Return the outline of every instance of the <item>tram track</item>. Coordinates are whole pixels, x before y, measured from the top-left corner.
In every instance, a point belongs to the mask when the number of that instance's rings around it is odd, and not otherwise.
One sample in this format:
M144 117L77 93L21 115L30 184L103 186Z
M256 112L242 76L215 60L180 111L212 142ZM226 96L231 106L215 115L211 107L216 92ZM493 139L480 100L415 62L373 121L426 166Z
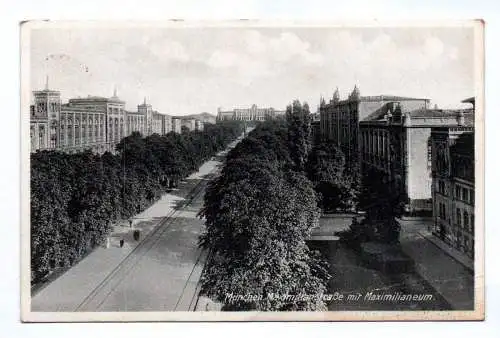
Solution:
M150 251L154 249L163 236L177 220L177 216L188 209L199 197L204 191L207 185L208 180L201 178L188 193L185 204L177 209L173 210L161 220L157 226L147 234L143 240L129 253L125 257L83 300L73 311L80 312L98 311L109 297L134 270L147 255ZM198 281L193 281L192 278L197 268L205 250L197 249L196 259L192 268L188 275L185 283L172 311L177 310L188 288L189 283L196 283L194 294L189 297L188 308L194 310L192 306L197 303ZM219 166L215 166L206 176L211 177L217 176L220 170ZM224 152L223 158L232 147L230 146Z

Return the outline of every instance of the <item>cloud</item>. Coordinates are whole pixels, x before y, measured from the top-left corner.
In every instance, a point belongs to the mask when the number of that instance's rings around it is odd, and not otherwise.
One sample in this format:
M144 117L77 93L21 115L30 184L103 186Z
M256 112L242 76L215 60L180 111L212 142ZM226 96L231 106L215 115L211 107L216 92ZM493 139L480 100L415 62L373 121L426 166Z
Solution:
M269 35L265 35L258 31L254 30L247 30L242 33L236 32L232 38L238 39L236 43L228 46L224 46L220 49L213 51L210 56L206 61L207 65L219 71L226 71L231 74L233 74L232 81L245 85L252 84L256 79L273 77L296 68L307 66L317 67L322 65L323 59L323 55L310 51L310 44L300 38L295 34L288 32L283 32L276 36Z
M52 29L34 33L32 48L32 89L43 88L45 75L49 74L51 86L61 90L64 98L81 95L111 95L113 87L117 85L119 93L131 110L142 100L142 96L147 96L158 110L176 114L212 111L218 106L244 106L252 103L282 108L294 98L308 101L313 108L321 95L330 96L337 85L344 98L357 83L363 95L391 94L429 97L444 107L472 95L473 83L473 34L466 29L415 29L287 28L243 28L137 29L70 30ZM48 54L65 54L68 58L45 61Z
M208 65L214 68L229 68L233 67L238 66L238 59L239 55L237 53L230 51L226 50L224 51L216 50L218 51L214 51L210 57L207 62Z
M165 41L161 41L156 43L152 43L149 48L152 53L159 58L165 60L171 60L183 62L188 62L191 58L184 46L180 43L176 41L172 40Z

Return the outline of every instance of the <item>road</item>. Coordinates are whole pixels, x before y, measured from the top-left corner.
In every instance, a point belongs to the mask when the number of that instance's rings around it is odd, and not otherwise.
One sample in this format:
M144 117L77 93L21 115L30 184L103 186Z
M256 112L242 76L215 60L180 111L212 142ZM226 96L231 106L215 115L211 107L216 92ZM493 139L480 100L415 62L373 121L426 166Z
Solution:
M120 248L115 245L107 249L101 247L31 298L32 311L193 311L197 301L197 286L204 265L205 255L197 246L198 236L203 231L204 223L197 215L203 203L203 197L206 186L218 173L222 162L229 149L233 147L241 139L237 139L224 151L202 165L198 172L189 177L181 184L180 191L184 191L183 198L177 196L168 200L176 205L168 209L163 198L144 213L154 217L144 218L142 224L140 216L138 228L145 224L147 232L143 240L136 244L129 238L130 245Z
M346 311L427 310L472 310L474 303L474 277L471 272L418 233L427 228L429 223L418 219L417 221L401 221L400 247L415 261L415 271L389 274L370 267L364 264L357 253L341 244L331 241L317 241L309 244L321 251L330 263L330 272L333 276L328 286L328 290L332 295L336 292L345 295L344 299L330 302L328 306L330 311ZM378 294L392 294L433 295L430 300L414 302L384 301L372 301L364 296L371 292ZM347 222L341 217L324 219L320 224L322 228L315 230L318 235L332 234L334 230L345 228ZM361 295L360 298L346 298L350 295Z

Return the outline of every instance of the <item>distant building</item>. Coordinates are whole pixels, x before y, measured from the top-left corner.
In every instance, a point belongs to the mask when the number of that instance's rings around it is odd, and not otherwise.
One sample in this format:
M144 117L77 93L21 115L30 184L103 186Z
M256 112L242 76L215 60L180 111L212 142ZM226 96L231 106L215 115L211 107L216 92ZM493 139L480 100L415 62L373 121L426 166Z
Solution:
M221 121L226 120L254 121L264 121L268 119L273 119L285 115L285 111L279 111L272 108L258 108L255 104L248 108L236 108L232 110L228 111L222 111L221 108L218 108L217 120Z
M173 131L172 126L172 117L169 115L164 114L162 120L162 134L167 134Z
M171 119L172 127L172 131L176 133L181 133L182 120L178 118L173 118Z
M115 91L114 95L110 98L95 96L89 96L85 98L77 98L69 99L68 103L61 106L59 133L60 137L55 148L72 153L88 149L101 153L107 151L114 151L115 147L123 137L128 136L127 119L124 108L126 103L118 98Z
M432 211L432 173L431 131L437 128L473 127L473 115L471 110L447 110L419 109L406 112L400 102L389 102L380 108L360 122L362 174L365 175L376 172L383 178L384 182L402 196L408 212Z
M201 120L196 120L195 123L195 130L198 131L203 131L204 129L204 122L200 121Z
M431 135L432 151L432 185L433 215L434 222L431 230L434 235L449 245L473 258L474 258L474 239L475 173L474 150L474 129L472 125L466 123L452 127L433 128ZM473 98L463 101L472 103L475 109Z
M195 115L191 115L191 117L195 118L204 124L215 124L217 120L217 117L211 114L205 112L200 114Z
M196 119L192 118L187 118L189 119L182 119L181 125L185 127L190 131L195 131L196 129Z
M145 102L138 106L137 112L131 112L125 111L125 102L119 99L115 90L112 97L89 96L84 98L70 98L67 104L62 104L60 91L50 90L47 81L45 89L33 92L34 103L30 108L30 129L31 151L53 149L73 153L88 149L100 153L107 151L114 151L120 140L135 131L145 136L155 133L163 134L164 115L154 112L151 106Z

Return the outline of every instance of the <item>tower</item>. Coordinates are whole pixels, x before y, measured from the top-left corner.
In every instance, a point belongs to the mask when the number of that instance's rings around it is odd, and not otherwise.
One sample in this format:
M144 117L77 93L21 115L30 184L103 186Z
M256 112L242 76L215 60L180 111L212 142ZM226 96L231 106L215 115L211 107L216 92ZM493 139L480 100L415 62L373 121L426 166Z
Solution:
M33 92L34 98L34 107L32 111L31 119L35 119L39 121L40 127L43 127L41 123L45 124L45 128L40 128L39 133L40 136L42 131L46 133L48 129L48 133L45 144L42 147L42 142L39 142L42 148L47 147L52 149L57 147L58 141L59 120L61 108L61 96L60 91L50 90L49 87L48 75L45 82L45 89L43 90Z
M33 92L34 98L34 116L40 118L56 118L58 121L60 110L61 100L61 96L59 91L51 90L49 88L48 77L47 75L45 85L45 89L43 90Z
M352 100L359 100L360 96L360 92L357 86L356 84L349 98Z
M144 128L144 134L147 135L151 135L152 133L152 124L153 114L152 107L151 105L147 103L146 98L145 96L144 99L143 104L138 105L138 111L139 113L144 115L144 119L145 123Z
M324 97L321 95L320 100L320 108L324 107L326 105Z
M339 102L340 98L339 91L338 92L338 88L337 86L335 92L334 90L333 98L333 102L335 103Z

